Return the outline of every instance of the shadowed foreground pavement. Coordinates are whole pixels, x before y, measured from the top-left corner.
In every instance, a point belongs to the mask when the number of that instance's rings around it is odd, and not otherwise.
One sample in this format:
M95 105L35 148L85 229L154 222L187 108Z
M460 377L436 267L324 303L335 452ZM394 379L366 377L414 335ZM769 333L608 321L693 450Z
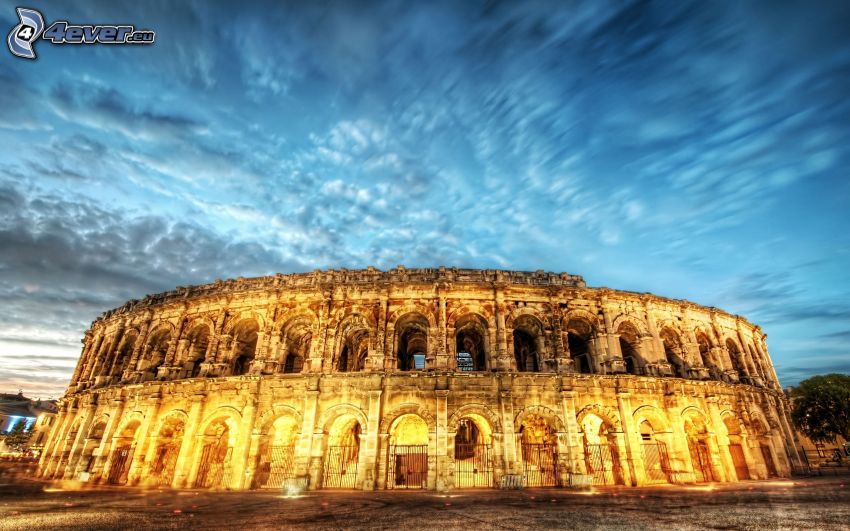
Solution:
M597 490L591 494L559 489L455 491L447 495L430 492L397 492L315 491L294 499L270 492L220 492L123 489L119 488L82 491L53 490L33 481L0 486L0 529L251 529L283 528L328 529L522 529L535 528L596 529L850 529L850 476L763 482L748 482L732 485Z

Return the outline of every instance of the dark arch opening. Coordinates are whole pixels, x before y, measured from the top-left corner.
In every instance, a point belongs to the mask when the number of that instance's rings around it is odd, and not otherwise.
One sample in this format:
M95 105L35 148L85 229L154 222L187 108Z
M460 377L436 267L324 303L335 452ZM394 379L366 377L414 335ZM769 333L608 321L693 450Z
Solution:
M513 335L513 341L515 358L517 370L521 372L539 372L539 365L536 338L524 330L514 330Z
M575 364L575 368L579 373L588 374L592 372L591 367L589 349L587 341L583 338L574 333L570 332L568 334L568 345L571 356Z

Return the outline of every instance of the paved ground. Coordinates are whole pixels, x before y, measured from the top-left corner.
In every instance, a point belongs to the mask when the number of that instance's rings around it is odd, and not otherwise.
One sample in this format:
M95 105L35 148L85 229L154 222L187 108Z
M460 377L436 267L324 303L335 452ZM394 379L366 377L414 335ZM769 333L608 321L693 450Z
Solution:
M287 529L513 529L548 528L557 529L850 529L850 476L708 486L597 490L583 493L559 489L512 491L456 491L446 495L429 492L312 492L294 499L270 492L212 492L126 489L119 488L82 491L53 490L35 482L20 482L0 486L0 530L68 529L228 529L232 530Z

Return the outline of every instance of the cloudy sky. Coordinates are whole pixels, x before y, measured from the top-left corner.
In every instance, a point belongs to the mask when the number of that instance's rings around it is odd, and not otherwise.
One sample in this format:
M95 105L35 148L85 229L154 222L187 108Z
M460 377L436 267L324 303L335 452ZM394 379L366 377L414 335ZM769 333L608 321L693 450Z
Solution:
M783 386L813 374L850 369L850 2L515 2L295 2L268 7L210 8L210 2L154 2L50 3L29 1L49 22L126 23L157 31L155 46L56 46L40 41L37 61L20 60L3 51L0 73L0 391L61 396L76 362L83 332L100 312L149 293L220 278L342 267L447 266L563 271L584 275L589 284L684 298L738 313L763 326ZM17 23L13 2L0 2L2 36Z

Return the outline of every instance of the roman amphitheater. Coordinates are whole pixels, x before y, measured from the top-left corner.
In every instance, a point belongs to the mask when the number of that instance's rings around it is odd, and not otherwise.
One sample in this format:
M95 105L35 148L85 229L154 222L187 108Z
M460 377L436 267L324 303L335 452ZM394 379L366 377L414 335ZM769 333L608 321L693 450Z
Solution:
M148 296L102 314L85 334L82 353L39 465L41 477L95 484L227 489L279 488L297 481L311 489L459 489L518 485L530 487L726 482L788 475L798 461L786 406L760 328L741 317L689 302L640 293L588 287L579 275L448 268L408 269L400 266L391 270L336 270L221 281Z

